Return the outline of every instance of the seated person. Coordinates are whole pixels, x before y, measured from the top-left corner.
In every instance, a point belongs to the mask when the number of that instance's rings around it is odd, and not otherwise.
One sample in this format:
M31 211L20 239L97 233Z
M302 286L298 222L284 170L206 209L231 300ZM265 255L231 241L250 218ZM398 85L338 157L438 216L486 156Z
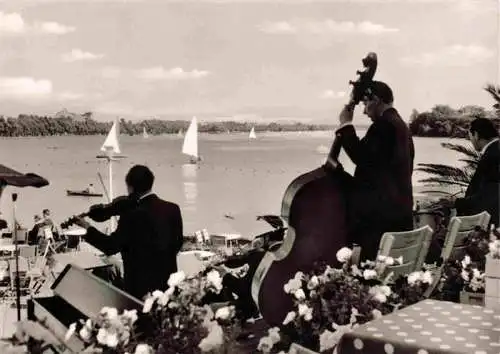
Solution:
M89 188L88 186L85 191L88 193L92 194L96 192L95 191L93 184L89 184Z
M55 224L51 218L51 214L49 209L44 209L42 213L43 217L42 224L42 226L49 226L52 232L55 241L59 241L60 239L58 230Z
M32 229L28 232L28 244L30 245L34 245L38 244L40 232L40 229L42 224L42 220L40 216L35 214L34 219L34 225Z
M414 146L411 134L407 125L393 106L393 92L387 84L379 81L373 81L364 98L364 112L373 122L363 138L359 138L353 125L353 110L344 109L339 116L340 127L337 131L343 148L356 167L348 200L348 214L351 237L351 241L361 246L361 260L372 259L376 257L380 241L383 233L391 231L407 231L413 229L413 202L412 179L414 156Z
M470 182L463 198L452 198L448 200L449 206L454 206L457 210L457 215L473 215L486 210L491 216L491 224L498 227L499 223L500 163L500 144L498 131L492 121L486 118L478 118L471 122L469 130L469 138L475 150L481 153L480 159L475 172Z

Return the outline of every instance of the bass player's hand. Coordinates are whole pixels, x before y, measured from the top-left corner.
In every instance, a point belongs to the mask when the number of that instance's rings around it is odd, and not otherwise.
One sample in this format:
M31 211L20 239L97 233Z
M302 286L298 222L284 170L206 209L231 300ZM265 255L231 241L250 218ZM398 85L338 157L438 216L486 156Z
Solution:
M347 105L346 107L342 108L344 109L340 112L339 117L339 121L340 125L344 125L350 123L352 123L353 119L353 110L348 109Z

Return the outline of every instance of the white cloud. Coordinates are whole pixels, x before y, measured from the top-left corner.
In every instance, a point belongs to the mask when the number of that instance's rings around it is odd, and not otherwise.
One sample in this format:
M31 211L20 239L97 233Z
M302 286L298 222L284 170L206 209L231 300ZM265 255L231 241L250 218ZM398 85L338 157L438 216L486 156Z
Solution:
M0 97L14 98L31 97L43 97L51 95L53 91L52 81L44 79L38 80L31 77L0 77Z
M430 52L408 57L405 57L401 59L403 63L411 65L434 66L434 65L445 66L470 66L487 60L494 57L494 53L493 50L477 45L455 45L443 48L434 52Z
M342 91L339 91L327 90L323 92L320 97L324 99L337 99L342 98L346 96L346 92Z
M208 71L200 70L195 69L191 71L186 71L180 67L169 69L168 70L160 66L155 67L139 70L136 72L136 76L141 79L148 80L177 80L196 79L206 77L209 73Z
M399 30L395 28L390 28L380 24L373 23L369 21L358 22L358 23L350 21L337 21L329 19L322 21L318 21L296 20L285 22L284 21L267 23L259 26L259 29L264 32L272 34L293 34L297 33L320 34L357 34L375 35L393 32L398 32Z
M8 14L6 13L0 12L0 33L23 33L26 29L26 25L23 19L20 15L16 13L12 13Z
M0 34L17 34L34 33L51 34L60 35L69 33L75 31L75 28L55 22L36 22L33 24L28 24L19 13L6 13L0 11Z
M60 35L69 33L75 31L75 28L70 26L63 25L56 22L41 22L43 23L39 23L35 24L35 29L38 29L40 32L50 34L55 34Z
M100 59L104 57L104 55L100 54L95 54L88 52L83 51L80 49L74 49L70 52L62 55L62 60L66 62L71 62L89 60L96 60Z

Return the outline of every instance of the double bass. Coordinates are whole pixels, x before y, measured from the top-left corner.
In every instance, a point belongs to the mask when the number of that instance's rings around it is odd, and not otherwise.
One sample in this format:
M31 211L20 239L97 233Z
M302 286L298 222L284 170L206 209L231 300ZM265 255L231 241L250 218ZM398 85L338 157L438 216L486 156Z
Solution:
M336 134L326 162L323 166L302 175L293 180L286 190L282 201L281 216L289 225L283 242L277 250L266 252L254 274L251 287L252 296L264 320L271 326L281 326L288 312L293 310L293 297L284 292L284 286L299 271L308 272L318 263L337 265L336 252L349 243L348 235L349 231L347 208L348 190L353 177L346 172L338 161L342 144L340 135ZM375 53L369 53L362 61L364 69L356 72L359 76L357 80L349 82L353 87L346 109L353 110L366 94L377 68L377 57Z

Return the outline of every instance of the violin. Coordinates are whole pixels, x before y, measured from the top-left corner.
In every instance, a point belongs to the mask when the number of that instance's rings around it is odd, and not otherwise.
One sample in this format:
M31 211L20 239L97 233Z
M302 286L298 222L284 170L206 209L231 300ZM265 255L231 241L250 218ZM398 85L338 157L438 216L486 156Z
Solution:
M294 306L292 296L284 292L284 286L299 271L307 272L313 269L315 264L327 264L337 266L336 252L349 244L349 228L347 210L348 192L352 183L352 176L345 172L338 160L342 144L340 134L336 134L326 162L323 166L297 177L287 188L282 201L281 216L289 225L283 242L278 249L266 251L253 276L251 288L252 297L266 323L271 326L281 326L288 312L292 311ZM362 61L364 69L356 72L359 76L357 80L349 82L353 87L346 109L351 110L367 95L377 67L377 54L369 53Z
M120 196L113 199L109 204L96 204L91 206L87 212L71 217L62 223L60 228L65 229L72 225L79 218L88 217L94 221L99 222L103 222L108 220L112 217L121 215L126 212L130 210L137 205L137 201L135 198L128 196Z

